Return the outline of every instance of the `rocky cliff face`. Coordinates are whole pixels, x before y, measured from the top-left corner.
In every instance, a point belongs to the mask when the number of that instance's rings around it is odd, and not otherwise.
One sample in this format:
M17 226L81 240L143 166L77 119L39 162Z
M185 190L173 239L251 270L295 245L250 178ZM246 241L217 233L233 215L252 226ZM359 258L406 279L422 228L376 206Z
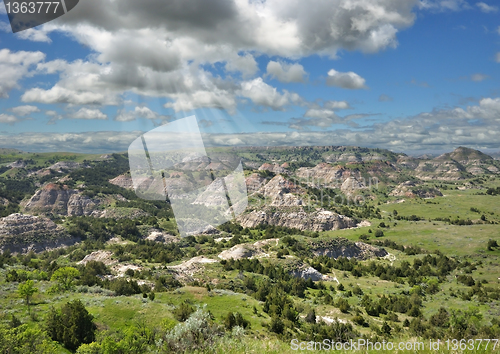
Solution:
M425 161L421 161L415 170L417 177L422 180L442 180L453 181L462 180L470 176L464 167L455 161L437 160L429 160Z
M329 280L329 277L322 274L312 267L308 266L307 266L300 268L290 271L290 274L295 277L306 279L310 279L313 281L325 280Z
M122 174L124 175L120 175L108 181L110 182L110 183L126 189L133 189L133 183L132 179L130 175Z
M285 174L288 173L288 170L284 167L288 165L283 164L281 165L275 163L275 164L264 163L257 169L260 170L266 170L272 172L276 174L281 174L281 173Z
M383 257L389 255L385 249L376 247L362 242L356 242L354 243L343 238L337 238L331 240L316 242L312 242L311 245L312 252L317 256L325 256L336 259L340 257L362 259L367 259L375 257Z
M262 187L266 180L265 178L261 176L257 173L254 173L245 178L248 193L252 193L258 190Z
M452 152L443 154L431 160L421 161L416 169L417 175L420 179L427 180L439 179L448 180L460 180L478 175L494 173L498 173L500 166L492 157L477 150L463 147L459 147Z
M253 211L247 214L240 215L237 219L243 227L253 228L261 224L294 228L301 230L324 231L342 229L356 227L356 221L348 217L324 210L308 213L301 211L294 212L292 211L268 211L262 210L260 211Z
M298 195L306 194L304 190L282 176L278 175L273 178L266 184L262 186L259 190L255 192L256 195L260 195L266 199L266 205L281 207L289 207L300 206L304 204L303 200Z
M69 171L71 171L89 166L83 164L71 161L60 161L56 163L47 168L58 172Z
M69 246L79 241L65 233L64 229L47 218L28 215L24 215L16 213L0 219L0 250L4 251L8 249L12 252L21 253L26 253L30 251L39 252L59 247Z
M297 176L301 178L311 182L313 184L324 184L331 188L339 188L342 182L347 178L351 176L351 171L341 166L333 166L327 163L321 163L316 166L312 168L299 168L297 172Z
M96 199L92 199L86 196L82 195L79 191L58 185L54 184L49 184L38 190L24 206L24 211L43 214L56 214L66 216L78 216L89 215L97 208L100 203L100 201Z
M417 197L424 198L433 198L438 196L442 196L442 194L439 190L435 188L425 187L418 186L418 184L412 181L407 181L402 183L395 188L389 195L391 196L406 197L413 198Z
M354 177L348 177L342 184L340 188L342 192L343 193L347 196L349 197L356 193L358 190L367 188L364 181L362 179L358 179Z
M24 168L28 165L27 164L25 161L21 160L18 160L14 162L7 165L7 167L14 168Z

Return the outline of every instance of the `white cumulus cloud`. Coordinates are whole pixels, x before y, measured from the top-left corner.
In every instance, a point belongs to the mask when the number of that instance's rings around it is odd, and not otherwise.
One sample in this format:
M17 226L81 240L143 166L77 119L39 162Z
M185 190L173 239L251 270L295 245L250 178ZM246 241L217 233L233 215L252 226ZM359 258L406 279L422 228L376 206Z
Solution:
M160 119L164 120L170 117L161 115L153 111L149 108L144 106L136 106L133 111L127 111L123 110L119 112L119 113L115 119L116 121L125 122L136 120L137 118L154 119Z
M83 107L79 110L71 115L71 118L76 119L99 120L103 120L108 119L107 115L101 112L100 110Z
M279 93L277 89L269 85L262 80L262 78L256 78L256 79L242 83L241 95L251 99L256 104L264 107L268 107L274 110L283 110L288 105L292 103L299 104L301 100L300 96L295 93L291 93L286 90L283 91L283 93Z
M40 112L40 110L38 107L29 105L23 105L25 106L20 106L11 108L10 110L15 114L19 116L26 116L33 113Z
M284 83L299 82L304 82L307 75L307 73L302 65L296 63L292 64L282 63L274 61L270 61L267 66L267 75L268 75Z
M365 84L365 79L353 72L339 72L333 69L331 69L328 73L327 77L326 82L329 86L335 86L347 89L364 89L368 87Z
M8 124L12 124L18 122L19 120L17 117L10 115L2 113L0 115L0 123Z
M34 65L44 60L45 56L42 52L31 52L23 51L13 52L8 49L0 49L0 97L4 98L8 98L11 90L15 88L19 88L19 81L25 77L29 77L33 75L34 69Z
M23 33L27 40L47 41L52 31L61 31L90 49L94 54L85 60L69 63L61 60L40 64L38 73L55 73L60 75L59 81L51 87L33 87L22 95L23 102L58 103L73 105L118 105L124 91L147 96L167 98L170 107L177 111L202 107L216 107L236 111L236 101L241 92L251 95L255 104L278 109L297 99L290 93L274 93L270 99L259 97L249 86L259 69L255 58L261 54L278 57L266 68L269 75L285 83L305 81L307 74L301 64L284 64L284 59L295 61L311 55L323 55L335 57L341 49L375 52L397 45L397 34L399 30L413 25L415 19L414 8L418 0L319 0L301 1L205 0L86 0L79 3L78 8L39 29ZM223 78L206 73L206 67L223 64L228 75Z

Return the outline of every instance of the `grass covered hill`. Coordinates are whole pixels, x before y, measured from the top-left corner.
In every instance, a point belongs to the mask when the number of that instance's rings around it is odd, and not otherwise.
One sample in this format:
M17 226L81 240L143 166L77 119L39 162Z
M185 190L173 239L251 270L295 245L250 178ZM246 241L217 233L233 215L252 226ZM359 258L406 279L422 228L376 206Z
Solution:
M92 155L61 153L32 154L9 150L0 152L0 351L7 353L295 353L293 343L330 340L344 343L358 340L425 343L425 352L432 352L428 342L449 339L449 347L441 346L441 352L498 352L500 347L493 339L500 339L500 162L478 151L462 147L438 157L415 158L385 150L350 147L286 147L280 148L213 148L211 162L178 166L168 173L180 195L196 183L210 184L218 174L224 175L234 155L243 162L249 202L245 212L233 220L181 238L170 203L140 199L133 191L126 154Z

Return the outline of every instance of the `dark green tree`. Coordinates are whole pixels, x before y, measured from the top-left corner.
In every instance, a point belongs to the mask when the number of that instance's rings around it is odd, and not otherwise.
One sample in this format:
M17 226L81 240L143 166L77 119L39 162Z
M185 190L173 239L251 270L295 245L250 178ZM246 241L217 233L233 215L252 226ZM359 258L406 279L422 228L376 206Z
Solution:
M85 343L87 344L93 342L95 338L96 325L93 321L93 317L86 309L80 300L74 300L63 305L60 310L51 309L47 317L46 324L47 332L53 340L57 341L64 345L69 350L76 350L81 344Z

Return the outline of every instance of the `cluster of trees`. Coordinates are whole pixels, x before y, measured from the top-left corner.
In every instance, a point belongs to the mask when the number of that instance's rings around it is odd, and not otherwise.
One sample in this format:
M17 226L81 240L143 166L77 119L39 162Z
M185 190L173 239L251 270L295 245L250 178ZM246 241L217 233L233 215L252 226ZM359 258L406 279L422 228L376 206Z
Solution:
M468 219L461 219L458 215L455 219L451 218L436 218L432 220L446 222L452 225L464 226L467 225L483 224L486 223L494 224L497 222L493 221L488 221L485 215L481 215L480 220L479 220L475 222L467 218Z
M396 214L394 214L394 219L399 220L414 221L418 221L425 220L425 219L416 215L405 216L397 215L397 213L395 209L394 212L396 212Z
M459 291L457 295L453 292L449 295L454 296L459 296L462 300L466 301L470 301L475 296L477 297L477 301L481 303L485 303L491 301L498 301L500 298L500 289L487 286L483 286L483 283L474 281L472 278L465 280L470 283L465 284L471 287L466 291Z
M411 245L407 246L400 245L393 241L386 239L382 241L380 240L371 241L370 243L377 246L390 248L403 252L407 255L412 255L423 254L427 253L422 249L420 247Z
M250 322L242 316L242 314L238 312L229 312L223 319L224 327L225 325L226 330L231 330L236 326L238 326L244 329L250 329Z
M443 307L440 307L437 313L433 314L428 320L422 316L416 317L410 321L406 320L403 325L408 328L413 335L427 339L432 338L432 339L451 338L458 340L469 340L473 338L497 338L500 334L499 319L493 319L490 324L483 322L483 318L478 309L474 307L464 310L452 310L450 311Z
M336 210L334 209L337 213L348 216L353 217L360 219L367 219L371 218L382 219L381 213L380 209L366 203L361 203L360 205L354 204L351 205L351 209L346 206Z
M58 342L71 351L76 351L83 343L92 343L95 339L95 333L97 328L93 320L93 316L89 313L79 299L65 304L59 309L51 308L43 325L36 325L22 324L20 320L13 316L8 328L0 325L0 352L4 353L23 354L52 354L60 351L56 343Z
M415 258L412 265L407 261L402 261L400 266L378 264L374 261L364 264L353 258L349 259L344 257L340 257L335 259L324 256L315 257L311 262L311 265L320 272L325 273L330 272L332 268L344 271L351 272L353 276L358 277L370 274L378 277L383 280L389 280L400 283L404 282L405 277L410 286L421 282L423 278L432 276L443 277L449 274L459 267L465 267L470 264L463 263L443 255L434 256L428 254L421 259Z
M119 245L115 247L115 255L120 259L125 259L124 256L128 254L132 256L136 259L140 259L148 262L167 263L182 259L185 255L186 252L180 247L179 243L160 243L141 239L135 244Z
M265 275L268 278L263 278L258 281L251 276L245 276L240 286L239 284L240 291L252 294L258 301L266 301L267 297L271 292L273 288L279 288L283 290L287 293L293 296L297 296L301 298L305 298L305 290L308 288L316 289L316 284L310 279L306 280L290 275L283 267L269 264L263 264L257 259L245 259L235 260L231 259L229 260L221 260L221 264L224 266L224 270L228 271L236 269L242 271ZM236 288L233 283L232 291Z
M35 192L37 187L32 179L22 179L24 180L14 179L0 178L0 197L5 198L10 202L17 203L21 201L25 197L33 195Z
M80 238L84 240L88 239L92 241L97 241L104 242L114 236L121 236L122 238L137 242L141 235L137 227L140 225L158 226L157 221L155 217L145 217L138 219L131 219L125 218L121 219L103 218L97 218L86 216L78 217L74 216L68 218L69 225L67 229L72 236Z
M497 188L489 188L486 190L486 194L488 195L497 196L495 195L500 195L500 187L495 187Z
M377 300L365 294L361 300L360 305L365 308L366 313L371 316L377 317L381 314L387 315L390 312L396 312L409 315L409 316L416 317L421 316L422 300L417 290L412 292L411 296L399 295L390 295L388 296L384 295Z

